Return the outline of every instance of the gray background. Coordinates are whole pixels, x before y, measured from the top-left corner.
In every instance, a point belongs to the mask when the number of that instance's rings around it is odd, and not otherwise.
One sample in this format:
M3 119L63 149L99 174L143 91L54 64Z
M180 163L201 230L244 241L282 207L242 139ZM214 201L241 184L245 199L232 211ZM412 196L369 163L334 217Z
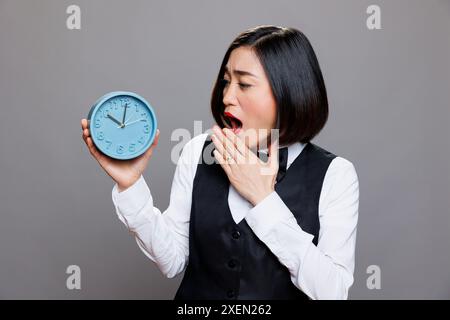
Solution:
M325 128L313 142L354 162L360 181L360 203L355 278L349 297L356 299L450 298L450 199L449 122L450 116L450 0L349 1L90 1L34 1L0 0L0 299L18 298L97 299L103 298L172 299L182 277L167 280L152 262L140 252L134 239L116 217L111 197L112 181L89 155L81 138L80 121L98 97L109 91L130 90L143 94L155 108L161 132L160 143L145 174L157 206L163 210L168 206L170 188L175 166L169 159L171 150L178 142L169 139L174 128L185 128L192 132L194 120L203 120L205 131L213 123L209 108L209 99L214 79L226 49L236 35L247 28L263 24L274 24L299 28L309 37L318 56L326 82L330 103L330 118ZM369 31L366 27L366 7L371 4L381 5L382 30ZM81 5L81 30L67 30L65 9L71 4ZM66 289L66 267L72 264L80 265L82 290ZM366 269L370 264L381 267L381 290L368 290Z

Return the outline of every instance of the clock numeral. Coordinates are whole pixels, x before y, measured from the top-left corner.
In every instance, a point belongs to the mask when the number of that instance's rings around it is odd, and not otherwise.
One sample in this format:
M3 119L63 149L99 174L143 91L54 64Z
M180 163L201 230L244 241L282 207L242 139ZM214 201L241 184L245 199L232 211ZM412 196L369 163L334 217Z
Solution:
M135 143L131 143L129 147L129 152L134 153L135 151L135 145L136 147Z
M95 121L95 128L100 128L101 127L101 123L100 118L96 118Z
M100 130L97 134L97 139L99 140L103 140L104 138L104 133L101 131Z
M147 133L145 134L149 133L149 126L147 123L144 127L144 133Z
M108 144L107 145L106 149L109 149L112 144L112 141L108 140L106 140L104 141Z
M135 104L135 112L138 113L139 111L139 106L136 102Z
M106 118L108 117L108 112L110 111L106 108L105 107L102 111L103 117Z
M143 136L142 135L138 141L139 143L144 144L145 140Z
M116 151L118 152L116 153L122 154L124 151L124 146L122 145L118 145Z
M147 113L146 112L142 112L141 115L141 116L146 118L147 117Z

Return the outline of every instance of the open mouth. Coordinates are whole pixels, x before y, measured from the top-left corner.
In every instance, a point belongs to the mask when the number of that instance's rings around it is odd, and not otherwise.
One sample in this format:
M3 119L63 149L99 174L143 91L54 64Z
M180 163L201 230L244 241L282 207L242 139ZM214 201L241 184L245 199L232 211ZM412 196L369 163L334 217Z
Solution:
M237 134L241 131L243 125L241 120L239 119L229 112L224 112L225 117L225 121L228 127L231 128L234 133Z

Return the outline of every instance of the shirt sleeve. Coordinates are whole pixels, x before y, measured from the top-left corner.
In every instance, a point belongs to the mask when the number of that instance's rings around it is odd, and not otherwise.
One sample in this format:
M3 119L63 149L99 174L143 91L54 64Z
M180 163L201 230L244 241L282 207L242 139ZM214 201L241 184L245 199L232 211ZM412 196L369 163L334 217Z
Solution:
M355 168L351 162L341 157L336 157L331 163L326 173L320 196L319 207L319 213L320 229L317 247L312 243L313 235L303 231L290 210L275 191L269 195L249 211L245 219L255 233L289 270L293 284L312 299L347 299L349 289L353 283L356 231L357 227L359 200L359 183Z
M174 277L183 271L187 264L189 253L189 224L191 207L193 182L198 162L196 157L200 155L202 144L206 136L201 135L193 138L184 146L176 167L172 183L168 208L162 213L154 204L151 192L143 176L138 179L134 184L122 192L118 192L118 187L115 183L112 192L112 199L118 217L135 237L139 247L149 259L156 263L161 272L168 278Z

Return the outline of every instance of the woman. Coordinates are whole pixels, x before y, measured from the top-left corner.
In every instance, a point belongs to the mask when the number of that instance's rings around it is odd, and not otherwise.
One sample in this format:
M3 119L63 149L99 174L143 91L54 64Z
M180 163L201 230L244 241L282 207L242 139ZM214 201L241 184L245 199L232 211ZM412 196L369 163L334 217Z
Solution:
M202 134L191 139L184 147L177 165L171 191L169 207L163 213L153 205L153 198L142 175L159 140L159 131L151 148L139 158L129 161L115 161L101 154L92 143L86 119L82 119L83 137L92 155L116 183L112 192L113 201L119 218L134 234L140 248L169 279L185 271L183 280L176 294L177 299L346 299L353 280L355 244L359 199L358 178L352 163L310 142L324 126L328 117L328 104L324 80L315 54L307 38L297 29L272 26L260 26L241 33L231 44L225 55L212 93L211 108L216 124L212 135ZM210 155L212 150L215 162L199 161ZM262 147L266 140L270 141L268 149ZM267 160L263 156L263 150L267 153Z

